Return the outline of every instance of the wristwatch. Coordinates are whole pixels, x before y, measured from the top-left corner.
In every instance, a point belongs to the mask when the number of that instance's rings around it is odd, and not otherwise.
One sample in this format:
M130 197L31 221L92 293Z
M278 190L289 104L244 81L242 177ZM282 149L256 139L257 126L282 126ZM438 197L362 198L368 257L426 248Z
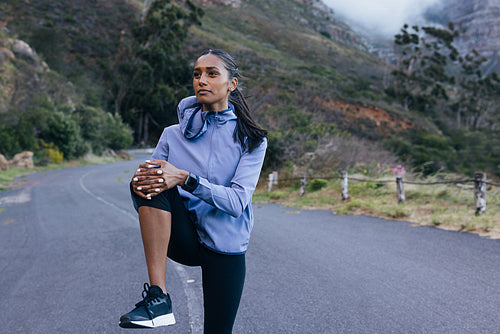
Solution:
M194 191L197 187L199 183L199 177L196 175L190 172L184 183L184 185L182 185L182 188L187 191L190 192Z

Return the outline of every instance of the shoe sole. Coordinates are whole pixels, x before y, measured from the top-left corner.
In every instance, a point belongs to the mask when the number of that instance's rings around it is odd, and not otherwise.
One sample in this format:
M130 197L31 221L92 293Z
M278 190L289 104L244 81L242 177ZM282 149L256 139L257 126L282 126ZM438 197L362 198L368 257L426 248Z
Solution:
M120 321L119 326L123 328L152 328L172 325L176 323L175 318L173 313L172 313L157 317L152 320L136 321L125 322L121 323Z

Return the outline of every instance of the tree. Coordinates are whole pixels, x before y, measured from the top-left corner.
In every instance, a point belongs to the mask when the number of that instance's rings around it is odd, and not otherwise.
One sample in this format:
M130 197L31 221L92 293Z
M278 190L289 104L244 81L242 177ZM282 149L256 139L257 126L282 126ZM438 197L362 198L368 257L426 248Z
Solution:
M449 23L447 30L433 27L424 27L420 28L415 25L410 32L407 23L395 37L394 46L394 53L397 61L396 68L393 72L394 84L390 92L400 101L405 109L419 110L425 113L432 113L435 105L441 100L448 100L449 96L445 85L455 84L455 77L447 72L449 62L455 62L458 58L458 50L452 45L453 41L460 33L453 23Z
M193 24L200 24L200 18L203 14L202 10L189 0L182 6L169 0L156 0L149 4L142 16L133 26L131 40L124 36L122 40L122 48L118 55L113 69L115 78L112 89L114 98L115 110L121 113L125 121L135 129L135 143L147 143L151 137L157 138L164 126L175 120L175 104L179 98L187 94L190 81L190 69L187 61L183 56L181 50L189 28Z
M500 115L499 107L500 83L498 74L494 72L487 76L482 75L481 67L486 60L474 49L463 57L452 43L464 30L450 21L447 28L423 27L413 26L411 32L406 24L395 37L394 47L397 63L396 68L393 72L393 85L388 91L403 105L406 110L411 109L435 116L437 110L454 116L456 127L470 129L488 128L492 129L498 126Z
M456 103L452 106L456 114L456 127L470 129L488 128L491 130L495 130L499 123L500 119L500 78L496 72L484 76L480 66L488 60L482 56L475 50L473 50L464 57L459 57L459 62L461 66L461 71L458 77L458 81L460 88Z
M493 147L491 143L497 143L500 138L497 128L500 121L500 77L494 72L485 76L481 69L486 60L475 49L463 56L452 43L464 30L450 22L446 28L413 26L411 31L406 24L396 36L394 48L397 61L396 68L393 72L392 87L387 88L387 93L392 96L408 110L418 111L430 116L439 129L442 140L429 134L418 135L411 138L412 144L410 158L416 166L427 172L433 172L445 165L452 169L461 167L469 170L485 168L495 172L500 161L500 157ZM478 141L488 137L485 143Z

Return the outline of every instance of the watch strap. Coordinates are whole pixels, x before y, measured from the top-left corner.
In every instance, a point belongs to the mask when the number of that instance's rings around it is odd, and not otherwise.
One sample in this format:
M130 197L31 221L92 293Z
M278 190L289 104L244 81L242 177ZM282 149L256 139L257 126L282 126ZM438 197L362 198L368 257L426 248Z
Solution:
M187 176L186 180L182 186L183 189L189 192L190 192L194 191L197 187L199 183L199 177L196 175L192 173L189 173L188 178Z

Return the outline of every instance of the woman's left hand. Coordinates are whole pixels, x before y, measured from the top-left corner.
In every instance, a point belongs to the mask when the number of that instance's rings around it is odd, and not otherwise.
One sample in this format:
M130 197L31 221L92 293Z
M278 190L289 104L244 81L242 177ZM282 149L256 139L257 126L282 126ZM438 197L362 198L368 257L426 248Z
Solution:
M154 160L148 161L148 160L144 163L140 164L134 175L132 184L133 188L136 193L140 192L147 198L153 197L166 190L174 187L178 185L183 185L189 173L188 172L177 168L170 163L162 160Z

